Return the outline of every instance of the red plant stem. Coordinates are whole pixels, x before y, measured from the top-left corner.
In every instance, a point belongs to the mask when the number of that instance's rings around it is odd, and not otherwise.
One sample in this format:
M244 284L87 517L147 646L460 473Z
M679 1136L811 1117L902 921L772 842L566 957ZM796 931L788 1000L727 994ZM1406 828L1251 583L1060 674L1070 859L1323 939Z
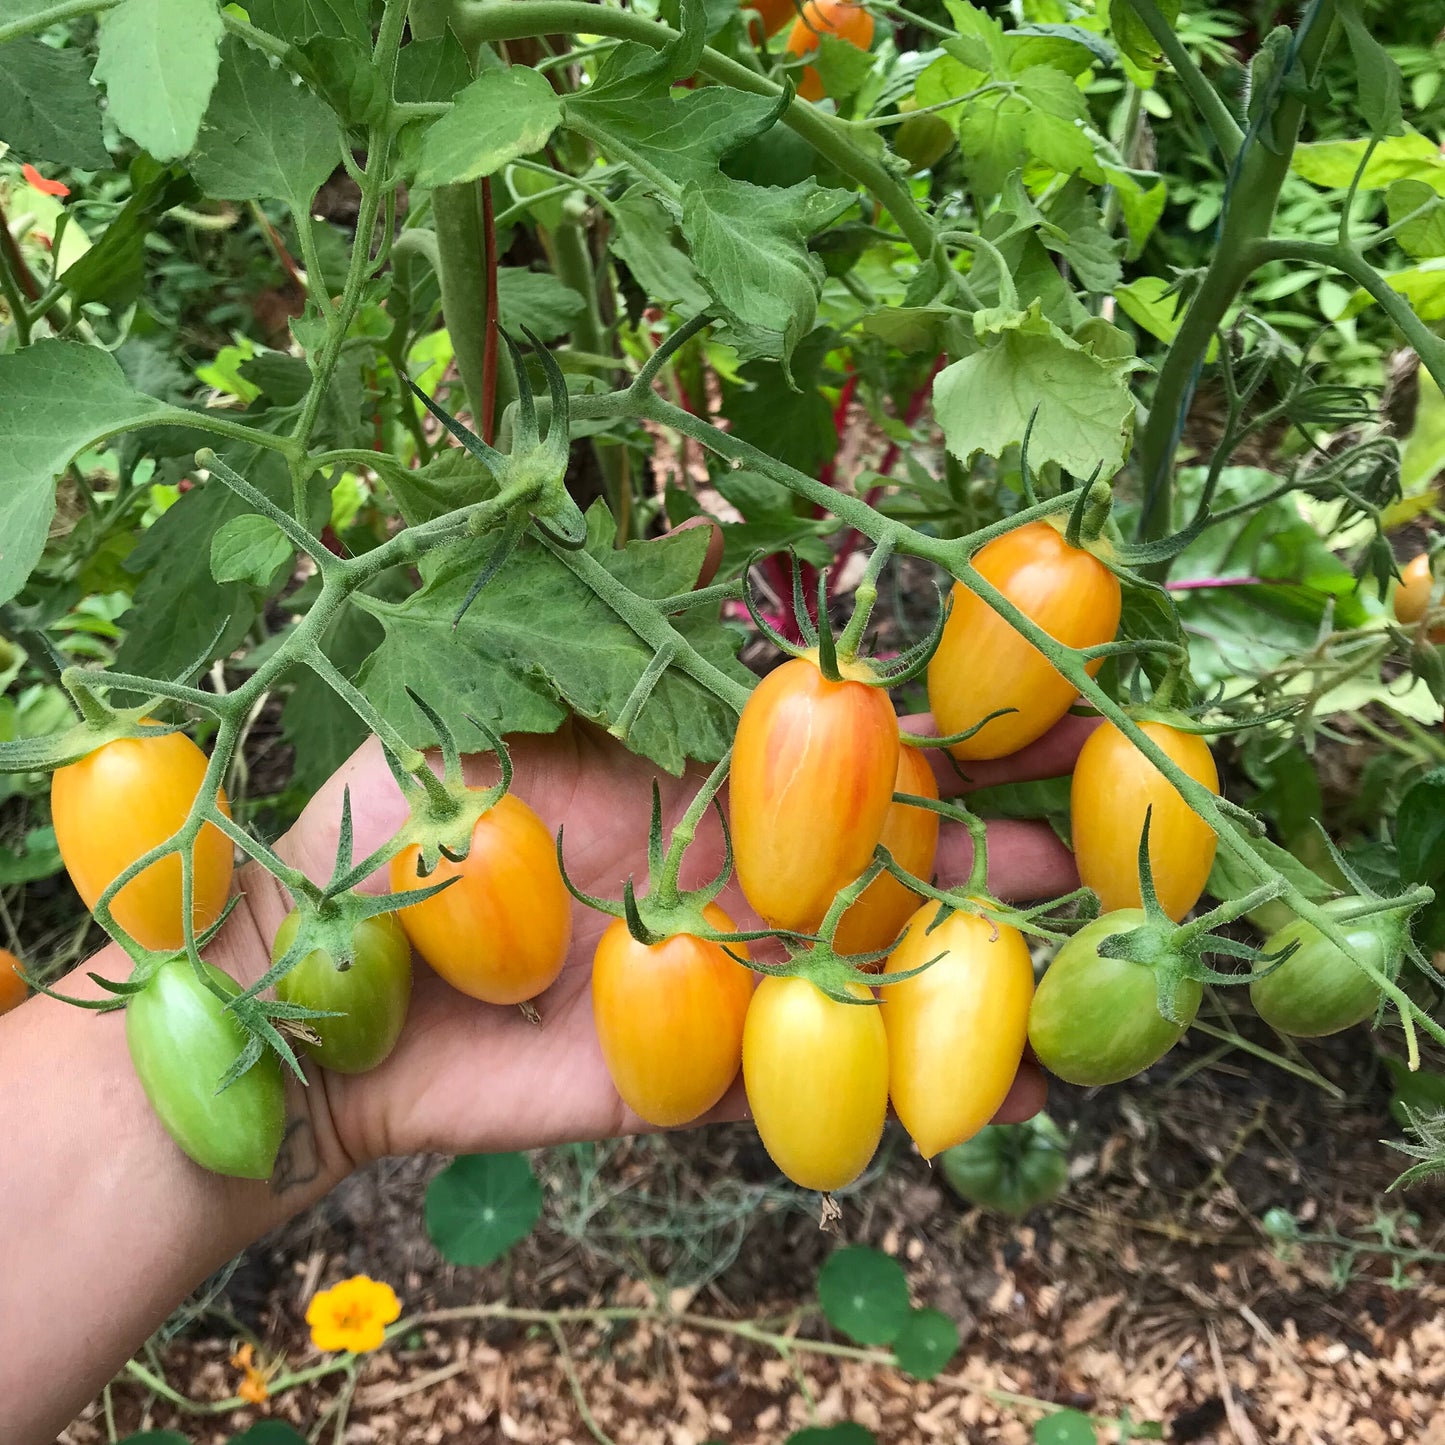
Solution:
M1288 579L1276 579L1248 576L1237 577L1192 579L1166 582L1166 590L1181 591L1263 585L1280 582L1288 583Z
M490 177L481 180L482 211L486 272L486 315L484 336L481 433L483 440L490 445L494 439L499 335L498 300L498 264L494 210Z
M29 269L11 231L5 213L0 209L0 248L4 251L5 264L15 278L27 300L34 301L39 300L40 292L38 284Z
M913 393L905 410L904 421L909 428L915 425L921 416L929 398L933 382L946 358L941 354L935 360L924 383ZM862 541L862 534L851 528L839 548L834 565L834 576L840 575L843 568ZM900 443L891 441L877 469L882 477L889 477L901 453ZM876 505L884 489L883 483L878 483L865 494L865 502L871 507Z
M297 263L290 254L281 236L257 203L253 203L253 213L262 224L265 233L283 269L298 293L304 297L307 290ZM316 277L314 285L321 286L321 277Z

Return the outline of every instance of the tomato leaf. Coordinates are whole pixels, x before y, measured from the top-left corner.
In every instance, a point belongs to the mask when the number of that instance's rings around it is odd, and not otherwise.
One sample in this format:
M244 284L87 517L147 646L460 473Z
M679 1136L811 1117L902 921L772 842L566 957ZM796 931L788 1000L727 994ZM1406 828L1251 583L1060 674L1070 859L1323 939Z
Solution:
M1046 1416L1035 1423L1033 1434L1035 1445L1096 1445L1099 1438L1093 1423L1089 1416L1074 1410L1064 1410Z
M231 37L222 47L223 70L204 120L196 150L188 165L209 196L219 199L244 200L270 198L284 200L299 215L304 213L313 195L336 167L340 140L337 120L327 106L309 91L294 84L287 70L274 67L267 57Z
M1403 128L1401 97L1402 76L1398 64L1372 32L1371 25L1362 15L1359 0L1339 0L1337 12L1353 58L1356 84L1355 108L1366 122L1373 137L1378 138L1400 133Z
M370 46L372 38L367 0L252 0L246 7L251 24L293 44L299 44L313 37L344 39Z
M524 1154L461 1155L431 1182L425 1198L425 1220L428 1233L441 1254L452 1264L475 1266L489 1265L531 1232L541 1214L542 1190Z
M0 139L9 145L13 155L31 161L93 169L108 169L111 163L103 139L98 91L90 83L90 66L83 48L58 49L28 35L0 47Z
M1445 875L1445 769L1436 769L1416 781L1401 799L1397 813L1396 840L1402 882L1432 884Z
M959 1348L959 1331L954 1321L936 1309L913 1309L893 1344L899 1367L914 1378L925 1381L934 1379L947 1365Z
M44 340L0 359L0 393L6 400L0 411L0 447L5 457L6 484L0 497L0 601L7 601L19 592L42 553L54 509L56 480L77 453L94 442L153 420L171 410L162 403L132 389L116 361L103 349L73 342Z
M216 83L223 26L217 0L125 0L102 16L94 81L106 85L109 114L122 131L160 162L181 158L193 148Z
M212 575L218 583L245 581L259 587L269 586L277 571L292 557L292 546L273 521L259 514L247 513L225 523L212 537L210 555Z
M875 1249L863 1246L850 1246L833 1253L824 1264L818 1279L819 1299L828 1322L863 1345L888 1345L898 1338L910 1313L906 1275L897 1261Z
M545 76L523 65L487 70L457 95L453 109L431 125L423 138L416 183L428 187L460 183L491 175L509 163L544 147L562 117L561 103Z

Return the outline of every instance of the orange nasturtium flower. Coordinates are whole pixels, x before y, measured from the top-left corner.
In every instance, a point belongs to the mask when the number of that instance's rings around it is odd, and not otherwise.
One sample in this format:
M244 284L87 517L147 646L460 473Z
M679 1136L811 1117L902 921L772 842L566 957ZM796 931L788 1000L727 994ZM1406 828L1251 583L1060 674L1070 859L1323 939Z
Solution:
M400 1318L400 1302L390 1285L357 1275L315 1295L307 1308L306 1318L314 1345L322 1351L349 1351L355 1353L372 1351L383 1345L386 1326Z
M69 195L69 188L61 182L45 178L31 165L27 163L22 165L22 175L25 181L36 190L47 195L64 197Z
M254 1349L250 1343L243 1343L230 1359L231 1365L243 1372L244 1377L237 1389L238 1398L252 1404L262 1404L268 1397L268 1375L273 1372L262 1368L254 1362Z

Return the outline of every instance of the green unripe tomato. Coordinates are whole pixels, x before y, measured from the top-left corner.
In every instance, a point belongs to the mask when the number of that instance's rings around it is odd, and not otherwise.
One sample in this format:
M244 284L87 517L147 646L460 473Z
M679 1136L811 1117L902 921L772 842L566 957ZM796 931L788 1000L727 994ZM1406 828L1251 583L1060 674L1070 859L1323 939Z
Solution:
M284 1090L279 1059L267 1049L255 1064L224 1090L217 1093L218 1084L248 1043L247 1032L222 1001L206 987L184 955L165 961L142 992L131 997L126 1006L126 1037L132 1061L147 1098L169 1134L190 1158L213 1173L261 1180L270 1176L282 1139L285 1120ZM241 992L234 980L210 964L201 965L228 997Z
M373 915L354 926L352 936L354 958L350 966L340 970L327 950L314 949L277 983L277 996L284 1002L332 1012L338 1016L305 1020L306 1026L319 1036L320 1043L302 1045L323 1067L342 1073L364 1073L388 1058L406 1021L411 996L412 972L410 944L394 913ZM296 937L300 916L295 909L282 923L272 944L272 963L282 958Z
M1156 974L1151 966L1104 956L1097 951L1106 938L1134 930L1148 921L1143 910L1120 908L1089 923L1062 946L1040 981L1030 1010L1029 1040L1042 1067L1067 1082L1084 1086L1118 1083L1153 1065L1177 1043L1193 1020L1203 995L1198 980L1181 978L1175 1000L1182 1021L1174 1024L1159 1013Z
M1300 946L1278 969L1249 985L1251 1001L1260 1017L1279 1033L1297 1037L1323 1037L1372 1018L1381 996L1378 987L1353 960L1363 958L1393 980L1399 970L1404 944L1404 928L1399 914L1376 914L1340 924L1349 944L1349 952L1341 951L1312 924L1296 919L1269 936L1263 951L1272 954L1297 941ZM1359 897L1346 897L1321 905L1326 914L1335 917L1360 903Z
M919 115L912 115L894 129L892 145L895 153L907 162L914 172L931 168L951 150L957 139L954 129L940 114L931 112ZM898 107L900 111L910 111L916 108L916 101L904 100Z
M938 1160L946 1181L965 1201L1011 1218L1021 1218L1034 1208L1056 1199L1068 1181L1068 1161L1064 1137L1056 1124L1042 1113L1021 1124L987 1126L967 1142L942 1151Z

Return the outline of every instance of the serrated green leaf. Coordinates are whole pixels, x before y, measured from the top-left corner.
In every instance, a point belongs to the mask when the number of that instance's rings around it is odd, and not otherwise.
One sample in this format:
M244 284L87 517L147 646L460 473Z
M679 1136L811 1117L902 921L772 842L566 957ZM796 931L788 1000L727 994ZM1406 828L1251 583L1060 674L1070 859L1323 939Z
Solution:
M399 50L395 86L396 100L405 103L443 103L451 101L471 82L472 76L465 52L449 27L442 36L425 40L413 40Z
M1400 133L1403 128L1401 97L1402 80L1399 65L1372 32L1370 25L1362 15L1358 0L1338 0L1336 10L1353 58L1356 84L1356 108L1369 127L1372 136L1378 138Z
M0 848L0 884L8 886L26 883L53 876L64 866L58 848L53 827L28 829L20 849Z
M1401 135L1387 138L1375 146L1361 174L1360 190L1381 189L1400 179L1418 179L1445 196L1445 157L1431 138L1414 131L1407 131ZM1320 142L1298 146L1291 157L1291 169L1313 183L1327 188L1344 189L1350 184L1371 142L1364 140Z
M809 57L821 80L826 94L835 100L842 100L857 93L867 79L874 66L874 57L870 51L860 49L855 45L835 35L823 33L819 37L818 49Z
M99 50L93 78L106 86L109 114L122 131L160 162L181 158L193 148L216 83L223 26L217 0L126 0L101 16Z
M292 545L272 520L259 514L248 513L233 518L220 527L212 538L210 558L212 575L218 583L246 582L259 587L267 586L277 570L291 560Z
M542 1190L524 1154L461 1155L431 1182L425 1199L425 1224L434 1245L451 1264L480 1267L492 1263L530 1233L541 1214Z
M573 712L606 726L617 720L652 655L627 625L540 543L525 539L453 629L452 620L487 556L489 537L424 568L428 584L402 606L362 596L353 600L380 620L387 634L356 680L368 698L408 740L420 745L435 740L407 693L408 687L425 696L467 749L488 745L467 714L503 732L552 732ZM724 704L677 669L667 671L636 720L627 745L672 773L679 774L687 758L717 759L729 743L735 719ZM687 591L694 585L708 540L696 530L614 549L615 528L604 504L589 511L588 552L638 595L656 598ZM676 629L708 660L745 685L753 678L734 658L738 639L702 608L674 618Z
M533 271L518 267L500 266L497 270L498 307L502 325L513 335L519 335L521 327L526 327L542 342L551 341L571 330L573 324L586 308L586 302L580 294L566 285L554 273Z
M1413 179L1394 181L1388 188L1386 198L1390 225L1404 223L1396 234L1396 241L1406 253L1416 258L1427 259L1445 255L1445 197L1425 182ZM1421 214L1406 222L1418 210Z
M1128 317L1149 334L1166 343L1172 343L1182 324L1187 308L1181 304L1180 293L1164 278L1148 275L1141 275L1117 288L1115 294L1120 307ZM1218 341L1215 337L1209 344L1206 360L1211 363L1218 357Z
M627 191L614 205L612 213L616 229L613 242L614 253L619 256L649 299L663 306L677 306L684 313L692 316L706 309L712 301L679 239L676 216L641 183Z
M1414 782L1401 798L1396 819L1396 841L1402 882L1431 885L1445 875L1445 769L1435 769Z
M430 126L422 141L416 183L428 187L460 183L491 175L504 166L543 147L562 118L562 104L544 75L522 65L486 70L456 96L454 108Z
M0 356L0 448L6 461L6 484L0 494L0 601L10 600L21 589L42 552L53 512L55 482L77 452L114 434L144 424L169 410L165 405L132 389L116 361L106 351L79 343L45 340L7 356Z
M369 47L371 43L370 7L366 0L251 0L246 9L251 23L258 28L294 44L299 44L312 37L346 38Z
M797 342L812 329L826 272L821 262L806 247L807 240L838 217L855 200L850 192L823 189L812 179L785 190L753 186L718 175L685 185L682 198L682 229L701 279L721 307L746 328L778 338L777 348L768 352L782 359L786 370Z
M982 344L979 350L942 370L933 384L935 412L951 453L965 462L980 453L998 458L1007 447L1020 443L1033 416L1029 455L1035 466L1051 460L1075 476L1086 477L1099 465L1106 479L1122 468L1132 432L1134 401L1127 385L1128 364L1099 358L1040 315L1037 301L1025 312L979 314L975 321Z
M1155 40L1128 0L1110 0L1109 19L1112 35L1121 52L1136 66L1143 68L1156 68L1163 64L1163 57ZM1181 0L1156 0L1157 9L1172 29L1176 27L1181 8Z
M14 156L30 161L91 169L106 169L112 164L104 144L98 91L90 83L90 62L84 51L77 47L58 49L28 35L0 47L0 140L9 145Z
M913 1377L925 1381L934 1379L947 1365L959 1348L959 1331L954 1321L937 1310L926 1308L912 1310L894 1342L894 1352L900 1368Z
M286 201L296 214L305 214L314 193L338 165L340 137L336 118L322 101L292 80L291 75L237 39L228 38L222 47L223 69L205 116L190 167L198 182L213 198L239 200L271 198Z
M888 1345L897 1339L910 1314L907 1279L899 1262L877 1250L863 1246L850 1246L834 1252L825 1262L818 1277L819 1300L828 1322L863 1345Z

